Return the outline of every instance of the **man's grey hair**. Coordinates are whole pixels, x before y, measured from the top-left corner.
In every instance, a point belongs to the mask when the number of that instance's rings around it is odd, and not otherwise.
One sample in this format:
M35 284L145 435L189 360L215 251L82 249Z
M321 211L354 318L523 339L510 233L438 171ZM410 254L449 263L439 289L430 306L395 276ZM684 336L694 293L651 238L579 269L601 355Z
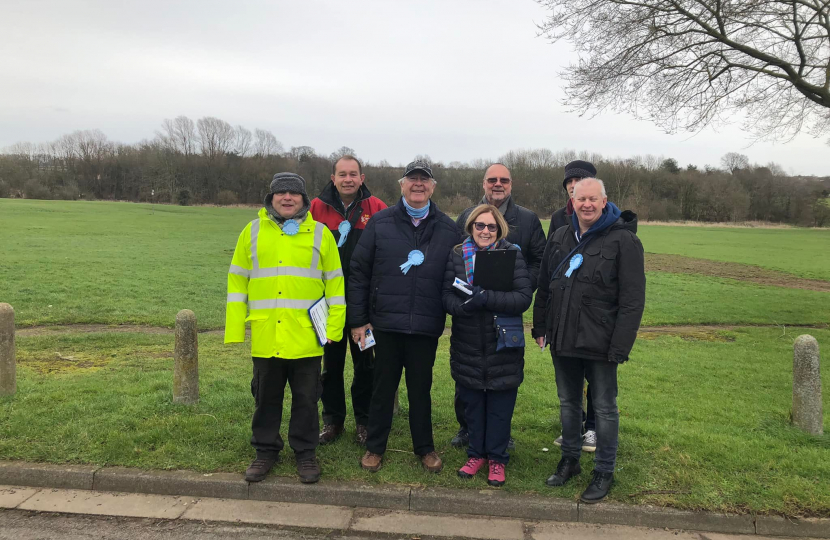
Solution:
M487 175L487 171L492 167L496 165L500 165L507 169L509 174L513 175L512 174L509 167L507 167L504 163L498 162L494 162L492 163L491 163L484 169L483 174L484 179L486 179Z
M587 181L592 181L600 184L602 197L607 198L606 188L605 187L604 182L600 179L593 177L586 178L578 179L574 187L574 196L576 191L576 187L581 183Z
M404 176L398 180L399 184L402 185L406 181L406 177ZM438 184L437 183L437 181L433 178L429 178L431 181L432 185Z

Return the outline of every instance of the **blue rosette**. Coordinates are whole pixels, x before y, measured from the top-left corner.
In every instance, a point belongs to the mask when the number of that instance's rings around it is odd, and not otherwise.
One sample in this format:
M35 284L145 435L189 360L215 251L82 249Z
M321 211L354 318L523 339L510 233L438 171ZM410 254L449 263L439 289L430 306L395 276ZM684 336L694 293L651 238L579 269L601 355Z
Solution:
M282 229L282 232L290 236L296 235L299 231L299 225L297 221L293 219L290 219L284 222Z
M424 254L418 250L412 250L408 255L408 260L399 267L405 275L412 266L419 266L424 262L425 258Z
M583 255L578 253L573 256L570 261L568 270L565 273L565 277L570 278L573 272L580 267L583 261Z
M338 226L338 230L340 234L340 237L337 244L338 249L344 245L352 227L348 220L343 220L345 221L340 222Z

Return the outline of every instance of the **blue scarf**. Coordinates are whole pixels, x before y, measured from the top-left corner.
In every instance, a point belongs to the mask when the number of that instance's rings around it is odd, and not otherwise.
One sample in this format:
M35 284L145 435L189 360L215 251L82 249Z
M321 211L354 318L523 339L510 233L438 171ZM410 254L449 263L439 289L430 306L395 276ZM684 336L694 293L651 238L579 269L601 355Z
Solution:
M621 211L613 202L607 202L606 206L602 211L602 215L584 234L580 234L580 228L576 211L571 217L573 227L577 234L580 243L588 236L602 231L613 225L621 215Z
M432 201L428 201L427 205L422 208L418 209L414 208L407 203L404 197L402 197L403 206L404 205L409 216L415 219L422 219L427 216Z

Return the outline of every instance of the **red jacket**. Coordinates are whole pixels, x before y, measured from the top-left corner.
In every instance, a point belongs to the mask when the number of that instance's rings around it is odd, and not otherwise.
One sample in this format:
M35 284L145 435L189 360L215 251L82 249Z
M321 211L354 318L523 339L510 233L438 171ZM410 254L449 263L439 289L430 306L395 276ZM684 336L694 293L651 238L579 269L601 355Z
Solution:
M376 197L372 196L365 184L360 187L358 194L347 215L346 211L333 183L329 183L316 198L311 201L310 210L314 220L322 223L328 227L334 236L335 240L339 242L340 238L338 227L342 221L347 220L354 223L345 243L339 249L342 267L347 283L349 274L349 267L353 251L368 221L374 214L388 207L385 203ZM359 206L362 211L358 217L355 213Z

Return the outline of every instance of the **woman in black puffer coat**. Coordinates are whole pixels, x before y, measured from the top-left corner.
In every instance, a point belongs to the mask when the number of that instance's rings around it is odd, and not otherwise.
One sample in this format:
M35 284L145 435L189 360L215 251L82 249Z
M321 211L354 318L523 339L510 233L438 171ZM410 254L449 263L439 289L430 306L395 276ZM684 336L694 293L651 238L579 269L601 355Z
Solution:
M463 478L471 478L488 461L489 465L488 484L498 486L505 482L504 467L508 461L507 446L510 434L510 426L518 388L523 381L524 347L507 347L497 352L497 331L494 324L495 314L520 317L531 305L532 295L530 275L520 250L505 240L508 226L496 206L480 205L471 212L464 227L470 237L451 251L446 266L443 289L443 302L445 310L452 316L452 329L450 353L451 375L458 384L459 396L465 404L465 417L469 427L470 443L468 449L469 460L457 473ZM512 289L508 292L483 290L474 283L474 260L475 252L493 249L517 250ZM456 278L471 285L472 296L452 286Z

